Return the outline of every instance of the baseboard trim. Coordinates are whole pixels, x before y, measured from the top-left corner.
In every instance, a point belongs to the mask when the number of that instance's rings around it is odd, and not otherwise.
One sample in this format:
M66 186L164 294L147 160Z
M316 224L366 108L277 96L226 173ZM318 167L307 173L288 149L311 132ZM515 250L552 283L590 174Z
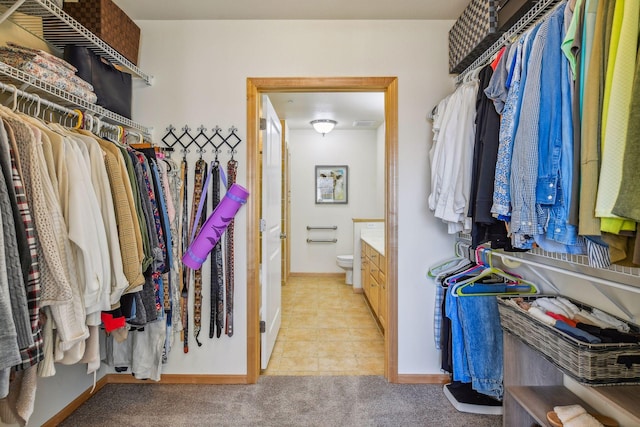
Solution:
M210 384L214 385L231 384L249 384L246 375L198 375L176 374L163 374L158 382L152 382L156 384ZM137 379L131 375L121 374L108 374L108 383L117 384L137 384L135 383L146 384L151 382L148 380L141 380Z
M358 288L354 287L353 290L354 293L359 294L363 294L364 292L363 288Z
M173 374L163 374L160 381L140 380L129 374L123 374L113 373L104 375L96 384L95 389L89 388L82 393L75 399L60 411L42 425L42 427L54 427L58 425L67 418L84 403L95 393L102 389L106 384L147 384L151 382L155 384L192 384L211 385L248 384L248 380L246 375L195 375Z
M291 272L289 276L290 277L316 277L339 278L343 278L345 274L344 272L342 273L337 272L325 273L303 272Z
M397 374L397 383L402 384L441 384L443 385L451 382L450 376L445 374Z
M49 420L42 424L42 427L54 427L58 425L68 417L93 395L95 393L102 389L109 382L106 375L96 382L95 389L89 388L82 393Z

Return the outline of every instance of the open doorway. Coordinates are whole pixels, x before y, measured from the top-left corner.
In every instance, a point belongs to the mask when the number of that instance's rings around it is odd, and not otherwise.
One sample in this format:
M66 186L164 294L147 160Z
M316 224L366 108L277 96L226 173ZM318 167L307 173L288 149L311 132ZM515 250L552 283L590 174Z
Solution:
M398 132L397 97L397 77L355 77L353 78L247 78L247 138L248 184L254 195L247 203L249 223L247 234L248 241L247 254L248 265L247 278L248 335L247 350L247 380L252 383L257 381L260 371L260 324L259 320L260 294L260 236L259 232L260 210L260 199L258 191L260 187L260 137L261 95L270 92L383 92L385 97L385 214L385 243L388 301L387 330L385 334L385 377L391 382L397 382L397 189L397 136Z
M262 375L384 375L384 329L381 300L386 301L386 289L377 270L371 272L379 283L378 287L363 287L361 259L360 233L363 226L371 237L374 232L381 237L384 229L384 159L385 137L383 92L271 92L265 95L282 123L282 229L285 233L281 244L282 261L281 322L273 350L268 346L262 348ZM318 131L311 126L314 120L332 120L335 127ZM270 198L270 187L266 187L267 193L262 194L263 201ZM271 354L266 370L263 360ZM265 146L263 141L262 153L264 166ZM316 188L325 180L327 187ZM262 341L271 337L267 330Z

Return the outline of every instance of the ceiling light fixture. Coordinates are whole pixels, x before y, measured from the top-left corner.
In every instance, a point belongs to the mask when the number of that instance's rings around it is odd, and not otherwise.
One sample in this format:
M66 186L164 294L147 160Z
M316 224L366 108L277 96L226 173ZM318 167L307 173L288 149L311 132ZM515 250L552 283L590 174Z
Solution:
M327 119L319 119L317 120L312 120L310 123L319 134L320 132L323 136L333 130L333 129L337 123L335 120Z

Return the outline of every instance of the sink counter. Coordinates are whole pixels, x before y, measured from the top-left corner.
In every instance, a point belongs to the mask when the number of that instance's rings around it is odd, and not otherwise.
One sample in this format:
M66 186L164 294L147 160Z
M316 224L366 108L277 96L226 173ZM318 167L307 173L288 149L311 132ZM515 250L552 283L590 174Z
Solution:
M368 230L366 229L361 231L361 239L368 244L383 256L385 255L385 238L383 230Z

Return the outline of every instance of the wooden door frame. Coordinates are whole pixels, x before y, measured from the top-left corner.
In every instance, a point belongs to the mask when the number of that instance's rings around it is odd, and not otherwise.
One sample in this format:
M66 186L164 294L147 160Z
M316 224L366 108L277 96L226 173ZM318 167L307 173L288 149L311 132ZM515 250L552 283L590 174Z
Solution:
M247 186L251 194L246 203L247 219L247 383L256 383L260 375L260 326L259 309L261 296L259 271L260 259L260 238L259 231L260 209L260 175L261 171L260 140L261 94L271 92L385 92L385 251L388 300L387 330L385 332L385 355L384 376L390 383L398 382L398 328L397 243L398 213L397 192L398 170L398 84L397 77L356 77L296 78L276 77L274 78L247 78Z

